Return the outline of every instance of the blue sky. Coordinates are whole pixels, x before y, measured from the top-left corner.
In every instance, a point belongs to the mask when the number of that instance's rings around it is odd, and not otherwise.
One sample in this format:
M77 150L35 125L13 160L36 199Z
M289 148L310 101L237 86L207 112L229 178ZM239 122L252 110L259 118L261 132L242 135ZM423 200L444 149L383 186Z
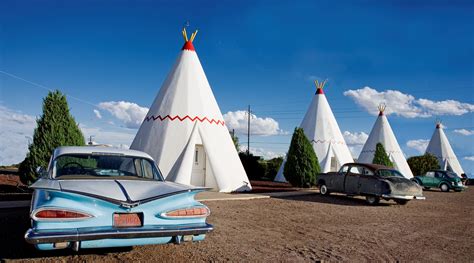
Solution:
M376 117L368 112L368 94L378 94L374 98L384 98L394 112L389 115L389 120L402 148L408 156L420 154L412 145L423 145L432 135L436 118L440 118L447 127L445 131L465 170L474 174L474 161L468 159L474 155L474 135L469 135L474 129L473 107L474 31L474 5L471 1L164 1L12 1L0 1L0 70L49 88L58 89L77 99L69 98L70 107L86 136L95 135L98 142L129 145L136 130L127 118L137 116L126 112L120 115L112 102L123 101L140 107L149 107L175 60L183 43L180 31L186 21L190 21L190 29L199 28L195 46L214 93L223 113L245 110L250 103L261 125L277 122L280 130L269 131L270 136L252 136L254 151L272 155L286 152L293 128L300 123L315 91L313 79L328 79L326 94L342 131L348 131L355 140L370 132ZM3 132L17 139L2 139L0 163L24 158L23 151L6 154L15 142L25 148L32 129L31 118L40 114L42 99L48 91L0 72L0 112L5 115L2 120ZM14 129L7 127L10 122L25 125ZM359 99L348 95L347 90L357 91ZM19 120L6 120L7 116L18 116ZM240 133L240 141L245 142L244 135ZM400 91L394 95L386 90ZM94 109L100 113L101 119L96 116ZM361 146L354 142L353 150Z

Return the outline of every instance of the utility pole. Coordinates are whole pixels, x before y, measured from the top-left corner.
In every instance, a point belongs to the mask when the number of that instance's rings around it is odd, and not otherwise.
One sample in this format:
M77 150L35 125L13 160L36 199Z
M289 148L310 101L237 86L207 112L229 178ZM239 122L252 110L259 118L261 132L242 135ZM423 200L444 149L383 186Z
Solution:
M248 157L250 153L249 148L250 150L250 124L251 112L250 105L248 105L248 132L247 136L248 134L247 143L247 155Z

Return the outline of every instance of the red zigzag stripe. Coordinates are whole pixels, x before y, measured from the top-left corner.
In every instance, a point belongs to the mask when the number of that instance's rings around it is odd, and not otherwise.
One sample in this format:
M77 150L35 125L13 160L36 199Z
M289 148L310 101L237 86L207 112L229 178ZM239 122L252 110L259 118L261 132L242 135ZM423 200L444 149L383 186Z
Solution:
M202 122L206 121L210 123L211 124L221 125L224 126L225 124L225 122L221 120L210 119L206 118L208 117L200 118L197 116L196 116L193 118L187 115L183 117L181 117L177 115L173 117L172 117L169 115L167 115L163 117L160 115L156 116L153 115L145 117L145 121L154 121L158 120L163 121L167 119L169 119L171 121L178 120L182 122L183 121L187 119L188 119L193 122L197 120L202 123Z

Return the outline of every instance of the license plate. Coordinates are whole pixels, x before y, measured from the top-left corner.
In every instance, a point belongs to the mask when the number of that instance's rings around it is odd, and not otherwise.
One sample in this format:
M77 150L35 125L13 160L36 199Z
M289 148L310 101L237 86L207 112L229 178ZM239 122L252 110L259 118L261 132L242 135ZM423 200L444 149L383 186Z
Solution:
M140 213L115 213L113 216L114 227L132 227L143 226L142 221L143 215Z

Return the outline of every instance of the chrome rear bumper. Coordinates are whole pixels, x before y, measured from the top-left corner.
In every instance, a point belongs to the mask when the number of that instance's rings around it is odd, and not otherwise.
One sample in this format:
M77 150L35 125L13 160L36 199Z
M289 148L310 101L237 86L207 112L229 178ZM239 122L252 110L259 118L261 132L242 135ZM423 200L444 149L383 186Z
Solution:
M209 224L205 223L203 224L199 224L175 226L147 226L136 228L124 228L102 227L90 228L68 229L42 230L29 229L25 234L25 240L31 244L68 242L106 239L126 239L137 238L160 237L171 237L189 235L196 235L205 234L213 230L213 226Z
M399 195L382 195L382 198L387 199L399 199L410 200L415 199L420 200L424 200L427 199L423 196L417 196Z

